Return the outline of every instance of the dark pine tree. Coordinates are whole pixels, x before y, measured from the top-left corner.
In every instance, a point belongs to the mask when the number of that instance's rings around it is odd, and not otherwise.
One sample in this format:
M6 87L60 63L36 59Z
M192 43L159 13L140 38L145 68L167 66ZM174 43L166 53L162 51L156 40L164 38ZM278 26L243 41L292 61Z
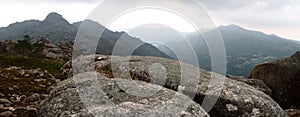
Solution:
M21 55L23 59L30 54L31 54L32 48L32 46L30 42L31 39L29 35L25 35L23 40L19 40L16 44L15 47L15 51L16 49L17 54Z

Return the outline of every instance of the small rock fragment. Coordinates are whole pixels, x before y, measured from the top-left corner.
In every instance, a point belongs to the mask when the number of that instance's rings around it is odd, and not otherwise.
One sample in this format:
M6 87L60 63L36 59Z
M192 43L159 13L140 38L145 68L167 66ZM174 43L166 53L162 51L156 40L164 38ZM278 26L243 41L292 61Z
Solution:
M40 94L36 93L35 93L29 97L30 101L35 102L33 101L38 101L40 98Z
M14 114L10 111L6 111L1 113L0 112L0 117L9 117Z
M12 102L7 99L3 98L1 99L0 100L0 104L4 104L5 106L9 106L13 104Z
M226 107L228 111L237 111L238 109L239 108L231 104L226 104Z

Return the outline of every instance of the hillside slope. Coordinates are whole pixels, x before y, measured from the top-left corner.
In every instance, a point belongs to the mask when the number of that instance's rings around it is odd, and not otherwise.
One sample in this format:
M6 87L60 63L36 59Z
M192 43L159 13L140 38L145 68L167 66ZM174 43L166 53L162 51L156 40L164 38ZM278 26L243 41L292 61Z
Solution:
M85 27L88 27L89 31L98 31L99 33L104 30L104 32L100 38L98 44L96 53L101 54L107 55L111 55L114 47L116 43L120 38L122 36L126 37L125 41L127 42L120 45L125 48L132 47L132 46L141 45L134 51L133 55L152 56L164 57L169 58L169 56L159 50L155 47L140 40L140 39L132 37L127 34L123 32L114 32L109 30L103 26L96 22L89 20L78 22L71 24L59 14L55 13L50 13L43 21L31 20L12 24L7 27L0 28L0 40L4 41L5 40L18 40L23 39L23 35L30 35L32 39L37 40L44 38L48 39L51 43L57 44L63 42L69 42L74 41L77 34L78 28L79 30L81 24L84 23ZM93 39L93 35L86 34L85 38L89 38Z
M227 73L231 75L241 76L245 76L247 77L255 65L274 60L288 56L295 52L300 50L300 46L299 42L290 40L273 35L263 34L265 33L245 29L236 25L231 25L227 26L220 26L218 29L223 39L226 51L227 57ZM211 58L208 47L205 42L204 37L211 37L211 33L215 31L215 30L203 32L201 36L197 31L188 35L187 38L191 43L197 55L200 66L201 67L207 70L210 70L211 62ZM185 50L183 43L174 41L167 44L170 46L173 46L173 48L179 48L176 50L182 50L181 52L192 54L191 52ZM164 49L160 50L164 52ZM167 50L165 53L169 53Z

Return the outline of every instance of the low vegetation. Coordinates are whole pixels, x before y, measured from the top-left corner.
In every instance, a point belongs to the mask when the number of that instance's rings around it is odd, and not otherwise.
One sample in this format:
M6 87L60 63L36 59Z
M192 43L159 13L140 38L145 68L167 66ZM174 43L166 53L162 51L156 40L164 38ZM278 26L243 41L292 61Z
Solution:
M9 45L4 44L6 43L1 43L0 56L0 99L8 100L11 103L8 105L4 105L4 108L0 107L0 113L5 112L12 112L13 116L28 117L33 117L37 116L37 109L38 111L40 101L46 98L50 92L53 87L57 82L56 78L60 69L67 59L63 61L51 58L47 58L44 53L44 45L39 43L32 43L29 35L25 35L23 40L20 40L16 42L10 41Z

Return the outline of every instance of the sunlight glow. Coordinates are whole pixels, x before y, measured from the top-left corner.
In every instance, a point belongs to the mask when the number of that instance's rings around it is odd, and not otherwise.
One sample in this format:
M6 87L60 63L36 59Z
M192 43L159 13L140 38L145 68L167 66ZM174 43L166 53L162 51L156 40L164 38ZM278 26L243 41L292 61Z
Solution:
M131 12L125 14L121 16L113 22L112 23L108 28L115 31L127 31L136 27L146 24L162 24L170 27L179 32L191 32L195 31L195 28L187 21L183 18L173 13L167 11L155 9L138 9L140 10L135 10Z

